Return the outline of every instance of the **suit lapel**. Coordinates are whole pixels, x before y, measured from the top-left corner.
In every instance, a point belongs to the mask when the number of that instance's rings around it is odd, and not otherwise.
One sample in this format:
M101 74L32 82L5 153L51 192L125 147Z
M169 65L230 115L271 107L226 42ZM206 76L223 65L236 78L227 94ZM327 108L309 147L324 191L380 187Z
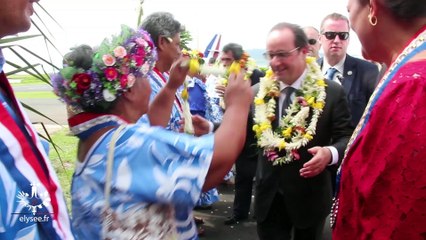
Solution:
M354 71L356 70L355 66L355 62L354 62L352 57L348 55L347 54L346 59L344 64L344 68L343 79L342 85L344 89L346 94L348 94L352 86L356 72Z

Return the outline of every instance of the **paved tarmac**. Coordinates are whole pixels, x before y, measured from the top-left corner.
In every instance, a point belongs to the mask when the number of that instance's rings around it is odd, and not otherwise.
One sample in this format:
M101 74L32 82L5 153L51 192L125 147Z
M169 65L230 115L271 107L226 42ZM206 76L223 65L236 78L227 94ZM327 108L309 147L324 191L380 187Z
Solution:
M218 189L220 196L220 201L213 204L213 208L210 210L195 210L195 216L203 218L205 223L201 226L205 229L205 235L200 237L200 240L254 240L258 239L256 231L256 223L252 216L253 211L252 210L248 221L238 223L232 226L228 226L224 224L225 219L232 215L232 207L234 195L234 185L220 185Z

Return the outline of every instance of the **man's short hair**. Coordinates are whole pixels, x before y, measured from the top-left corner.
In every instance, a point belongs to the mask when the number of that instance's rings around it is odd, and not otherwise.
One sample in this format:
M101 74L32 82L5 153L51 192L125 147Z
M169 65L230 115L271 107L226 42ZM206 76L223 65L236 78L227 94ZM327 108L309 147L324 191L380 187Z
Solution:
M277 24L269 31L271 32L276 30L289 29L292 31L295 37L295 44L294 42L295 47L303 48L307 46L308 44L308 40L306 35L302 28L299 25L285 22L282 22Z
M243 50L242 46L236 43L231 43L227 44L223 47L222 52L226 52L231 51L233 56L236 61L240 60L242 55L243 55Z
M160 36L168 37L171 38L175 36L176 34L181 33L184 29L180 22L176 20L172 14L167 12L156 12L147 16L143 21L141 27L150 34L155 46L158 46L158 40Z
M326 20L330 19L333 20L341 20L346 21L348 28L349 30L350 28L349 21L347 17L341 14L337 13L332 13L328 15L322 20L320 27L320 30L322 34L324 31L323 26Z

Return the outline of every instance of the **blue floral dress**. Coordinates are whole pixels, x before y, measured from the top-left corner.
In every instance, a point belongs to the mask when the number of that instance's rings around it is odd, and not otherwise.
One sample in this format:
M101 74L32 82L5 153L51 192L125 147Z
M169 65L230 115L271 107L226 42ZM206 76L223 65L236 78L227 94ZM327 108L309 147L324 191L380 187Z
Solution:
M193 219L192 210L199 198L203 184L209 168L213 153L214 135L210 134L198 138L182 134L177 134L159 127L150 127L145 116L136 124L127 126L120 134L115 146L110 203L112 209L120 219L134 222L134 226L143 226L143 239L197 239L197 231ZM101 220L102 209L105 203L104 188L108 146L115 128L103 135L91 148L83 163L78 163L73 177L72 188L73 225L79 239L100 239L102 225ZM120 239L125 239L127 235L120 235ZM129 236L133 235L130 230Z
M165 128L176 132L179 132L180 126L180 121L181 121L183 117L182 112L183 101L180 95L180 94L179 90L175 95L175 101L172 110L168 126ZM158 69L154 68L148 75L148 76L152 90L150 98L150 102L152 102L155 97L165 85L168 80L169 76L167 73L161 73Z
M208 97L205 84L199 79L194 77L188 81L188 93L189 97L188 100L190 107L191 114L195 115L199 115L205 118L210 121L214 122L219 120L222 117L214 114L212 110L210 102L210 98ZM208 206L220 200L217 188L213 188L205 192L202 192L200 198L195 206Z

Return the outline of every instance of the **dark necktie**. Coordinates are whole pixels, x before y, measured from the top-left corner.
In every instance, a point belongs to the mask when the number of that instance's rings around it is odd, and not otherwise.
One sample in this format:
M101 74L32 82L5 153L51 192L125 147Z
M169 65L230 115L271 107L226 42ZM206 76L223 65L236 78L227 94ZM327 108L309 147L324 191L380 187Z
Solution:
M333 68L329 68L326 73L325 76L325 78L331 81L333 80L333 78L337 71L337 69L336 69L332 67Z
M286 110L290 105L292 101L291 100L291 96L296 89L292 87L287 87L282 90L282 91L285 95L285 98L282 104L281 115L284 116L286 115Z

